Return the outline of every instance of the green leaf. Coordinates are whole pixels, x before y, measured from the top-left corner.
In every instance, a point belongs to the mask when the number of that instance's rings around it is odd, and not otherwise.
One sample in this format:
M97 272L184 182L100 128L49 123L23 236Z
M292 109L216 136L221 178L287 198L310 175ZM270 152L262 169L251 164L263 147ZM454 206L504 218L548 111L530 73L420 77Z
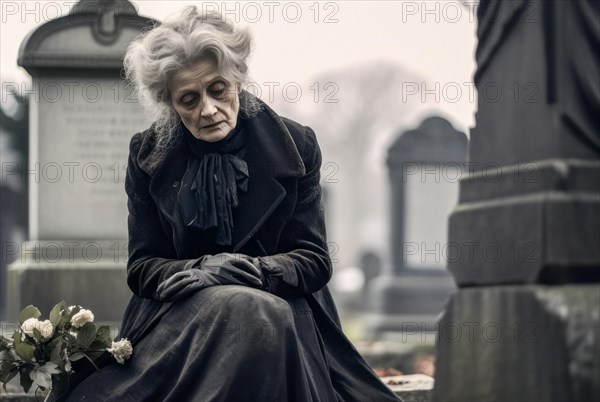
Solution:
M17 345L16 344L15 349L17 355L27 362L31 362L33 357L35 347L26 343L21 343Z
M61 318L58 324L58 327L62 328L67 330L72 328L71 322L71 318L81 310L83 308L80 306L72 306L72 310L69 310L69 307L65 307L65 308L61 313Z
M26 307L20 312L19 318L21 326L26 320L30 318L34 318L38 319L41 315L41 313L38 308L37 308L32 305L30 305Z
M22 371L20 374L20 383L26 393L28 392L33 382L30 377L28 372Z
M15 331L13 334L13 344L16 349L16 347L17 345L22 343L21 338L21 334L19 331Z
M61 319L61 312L62 310L67 308L67 307L64 301L61 301L52 308L49 315L49 319L53 326L57 327Z
M89 322L79 329L77 337L77 344L84 350L88 349L92 342L96 339L96 335L97 331L96 327L93 323Z
M60 338L54 338L48 345L51 351L50 354L50 360L58 365L62 365L62 361L64 354L63 349L64 351L64 341Z
M66 329L67 330L71 328L69 314L65 311L64 310L61 314L59 321L56 326L58 328L62 330L62 329Z
M105 325L99 327L96 336L96 341L102 342L105 347L108 348L112 346L112 340L109 326Z
M105 351L106 351L107 347L105 343L97 339L90 346L87 352L86 352L88 356L94 360L101 356ZM109 348L112 345L112 341L110 346L109 344Z

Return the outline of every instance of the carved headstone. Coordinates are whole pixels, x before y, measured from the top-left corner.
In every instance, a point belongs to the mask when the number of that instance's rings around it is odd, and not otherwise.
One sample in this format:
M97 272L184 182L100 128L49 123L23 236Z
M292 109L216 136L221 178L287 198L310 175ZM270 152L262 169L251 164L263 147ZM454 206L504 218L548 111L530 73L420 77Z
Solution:
M21 258L10 266L8 312L14 317L22 306L33 303L45 311L61 299L93 309L98 319L118 320L130 294L125 279L127 224L126 196L123 185L130 137L145 128L149 125L142 109L121 77L122 63L127 46L144 28L151 27L155 21L138 15L132 4L125 0L82 0L72 10L70 14L48 22L31 32L21 45L18 62L32 75L33 92L30 98L29 203L30 240L21 247Z

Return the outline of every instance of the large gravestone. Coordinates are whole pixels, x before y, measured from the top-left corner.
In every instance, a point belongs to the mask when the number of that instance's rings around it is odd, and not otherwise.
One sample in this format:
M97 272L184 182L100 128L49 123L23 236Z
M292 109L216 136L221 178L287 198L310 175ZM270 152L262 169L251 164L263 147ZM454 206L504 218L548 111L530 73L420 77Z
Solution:
M72 10L70 14L48 22L31 32L21 45L18 63L32 75L33 87L30 102L29 194L30 240L20 247L20 258L9 267L8 314L13 320L20 309L31 303L46 311L55 303L63 299L68 303L84 305L95 312L97 319L111 321L119 319L130 295L125 278L127 231L126 196L123 185L130 137L136 132L147 128L148 122L130 87L121 79L122 61L128 44L145 28L151 27L156 21L139 16L132 4L125 0L105 1L82 0Z
M600 401L600 119L599 37L600 5L595 1L481 1L478 9L478 38L476 83L479 99L476 126L472 131L470 153L472 173L461 182L460 202L449 220L449 240L463 246L463 255L448 263L460 289L451 299L439 325L434 400L445 401L485 400L490 401Z
M455 288L452 277L446 269L446 261L453 252L446 239L447 228L446 221L458 198L458 182L466 167L467 139L465 134L454 129L448 121L439 117L429 117L417 129L404 132L390 147L387 160L391 185L391 231L392 271L383 273L370 284L369 292L376 314L371 316L368 325L371 332L399 331L415 333L435 331L436 318L442 310L449 295Z

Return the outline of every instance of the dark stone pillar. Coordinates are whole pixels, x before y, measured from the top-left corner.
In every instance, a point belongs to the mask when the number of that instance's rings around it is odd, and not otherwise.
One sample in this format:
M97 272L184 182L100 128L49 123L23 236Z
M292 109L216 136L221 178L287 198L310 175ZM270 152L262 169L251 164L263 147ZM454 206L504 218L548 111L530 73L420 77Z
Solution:
M478 36L476 84L479 100L476 125L471 134L470 155L471 173L460 182L460 201L449 222L449 240L458 252L449 259L449 267L461 289L451 299L438 327L436 382L433 400L537 401L600 400L600 129L599 36L600 9L597 1L518 0L498 1L481 0L478 10Z

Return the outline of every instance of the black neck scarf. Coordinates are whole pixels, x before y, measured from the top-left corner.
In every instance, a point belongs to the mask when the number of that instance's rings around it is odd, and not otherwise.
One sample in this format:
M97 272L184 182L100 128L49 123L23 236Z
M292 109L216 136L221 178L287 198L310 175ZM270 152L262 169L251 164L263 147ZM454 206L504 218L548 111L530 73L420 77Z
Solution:
M195 138L183 124L179 124L184 137L195 157L189 159L187 168L182 178L177 200L183 221L186 226L201 229L217 227L215 243L221 245L231 245L233 228L232 209L239 205L238 190L247 192L249 173L247 163L242 159L245 155L246 132L243 119L238 118L236 126L225 138L215 142L208 142Z

